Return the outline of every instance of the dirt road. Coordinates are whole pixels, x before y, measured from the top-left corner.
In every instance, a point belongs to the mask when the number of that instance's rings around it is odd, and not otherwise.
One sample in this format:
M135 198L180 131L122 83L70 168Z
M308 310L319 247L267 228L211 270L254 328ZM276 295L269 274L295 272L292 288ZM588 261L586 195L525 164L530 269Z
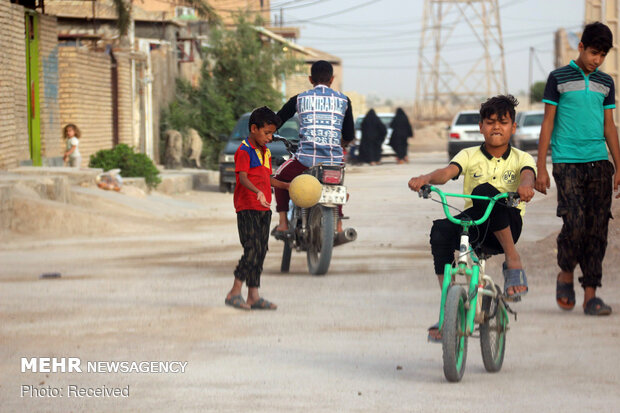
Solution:
M437 319L439 295L430 257L428 235L432 219L443 217L439 205L419 198L405 187L409 177L446 163L442 152L413 155L412 164L349 168L346 180L352 196L345 212L360 235L355 243L337 248L327 277L309 277L304 256L294 253L290 274L279 274L282 245L272 239L262 278L262 294L279 305L277 312L242 312L223 306L224 296L232 282L232 271L240 255L231 195L214 192L193 193L166 199L135 199L143 207L131 209L131 201L115 209L116 219L110 222L110 234L81 236L20 235L11 237L0 246L0 407L1 412L50 411L327 411L479 412L483 411L548 412L620 411L620 322L620 279L616 269L619 262L618 228L612 227L601 296L617 311L608 318L587 318L580 309L581 291L577 292L578 307L571 313L561 312L555 304L555 269L553 233L561 226L555 215L555 191L543 198L539 193L528 207L523 238L519 243L530 282L530 294L517 307L518 321L511 320L504 367L497 375L484 372L477 339L470 339L466 373L461 384L448 384L443 377L440 345L426 343L426 328ZM183 373L136 372L86 372L87 362L127 361L128 365L145 361L187 362ZM83 372L22 372L21 359L34 357L79 358ZM83 387L85 394L105 387L130 395L91 397L77 393ZM120 234L113 229L128 222L135 224L135 232ZM60 279L39 279L40 273L61 272ZM446 189L459 191L461 181L446 184ZM490 264L491 274L497 274L499 258ZM115 201L111 197L101 207L109 207ZM56 392L58 397L40 396Z

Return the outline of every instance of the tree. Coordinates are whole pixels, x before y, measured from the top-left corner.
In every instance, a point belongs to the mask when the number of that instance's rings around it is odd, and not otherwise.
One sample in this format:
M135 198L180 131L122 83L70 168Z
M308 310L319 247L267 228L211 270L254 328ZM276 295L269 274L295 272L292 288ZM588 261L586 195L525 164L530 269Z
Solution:
M209 72L207 65L203 64L200 83L195 89L189 82L182 79L177 79L175 100L171 102L167 109L163 111L161 130L172 129L180 131L184 134L190 128L194 128L199 134L203 141L203 149L202 158L207 168L213 169L217 168L219 153L222 143L219 137L228 134L234 125L235 120L230 102L218 91L212 76Z
M261 23L260 18L256 19L254 24L250 24L246 15L241 14L237 18L235 30L229 30L218 28L210 32L210 41L211 47L207 48L207 60L212 62L212 72L216 87L231 104L235 118L257 107L268 106L275 110L281 105L283 96L274 86L276 79L281 79L296 70L300 62L284 50L281 44L273 42L263 42L256 29Z
M193 87L186 81L178 79L175 99L163 113L161 130L172 129L184 132L190 127L196 129L203 140L203 158L208 168L216 168L218 164L218 157L222 144L219 138L222 134L228 134L241 114L266 105L277 111L282 102L283 95L274 87L275 80L281 78L295 69L299 62L283 51L282 47L271 43L263 43L254 25L248 23L247 18L243 15L238 18L236 26L232 31L217 26L211 31L209 42L211 46L206 49L198 87Z
M546 85L546 81L538 81L531 85L530 90L530 103L541 102L543 98L544 90Z

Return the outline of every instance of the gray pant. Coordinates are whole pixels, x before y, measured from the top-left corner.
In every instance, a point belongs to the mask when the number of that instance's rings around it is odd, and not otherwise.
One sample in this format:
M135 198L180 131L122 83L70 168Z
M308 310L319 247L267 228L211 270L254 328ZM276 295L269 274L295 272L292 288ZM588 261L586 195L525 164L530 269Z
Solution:
M81 166L82 158L81 156L76 156L74 157L69 157L69 158L68 162L70 167L79 167Z

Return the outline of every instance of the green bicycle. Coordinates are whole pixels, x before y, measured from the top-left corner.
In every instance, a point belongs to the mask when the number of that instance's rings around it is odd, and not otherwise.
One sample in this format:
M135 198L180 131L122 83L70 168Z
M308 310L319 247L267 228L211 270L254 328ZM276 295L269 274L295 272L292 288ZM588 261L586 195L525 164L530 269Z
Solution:
M506 333L508 329L508 312L516 315L507 304L501 289L485 271L486 260L495 252L473 248L469 241L469 228L482 223L488 219L494 206L499 199L506 199L508 206L516 206L519 201L518 194L512 192L502 193L492 197L446 193L434 186L424 185L419 192L421 197L429 199L432 191L439 195L446 217L452 222L462 227L459 252L456 265L446 264L443 279L439 321L439 330L442 335L443 363L444 374L449 382L459 382L464 374L466 362L468 337L473 337L475 325L479 323L479 334L482 356L485 368L488 372L498 372L503 365L506 343ZM458 219L451 215L446 197L453 197L477 199L490 201L483 216L478 220ZM466 282L456 282L456 275L465 276L468 281L468 288Z

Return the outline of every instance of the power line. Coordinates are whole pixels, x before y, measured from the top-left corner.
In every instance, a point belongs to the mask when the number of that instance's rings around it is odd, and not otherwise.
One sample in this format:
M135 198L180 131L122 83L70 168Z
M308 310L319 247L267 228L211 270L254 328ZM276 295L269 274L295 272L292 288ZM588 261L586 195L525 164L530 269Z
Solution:
M391 48L384 48L370 49L366 48L362 49L352 49L350 48L346 50L334 49L329 49L329 52L333 54L349 56L358 54L362 56L368 56L385 55L385 52L393 52L396 54L406 52L416 52L419 50L417 46L413 46L405 48L403 47ZM538 30L527 32L518 31L507 33L504 37L504 41L507 43L528 38L552 34L556 31L547 29L543 31ZM474 40L456 43L448 44L443 48L449 50L458 48L462 50L464 46L478 46L480 41ZM471 38L474 36L468 36L467 38ZM549 42L543 42L546 44ZM465 39L466 37L461 37Z
M357 5L344 9L334 12L318 16L308 19L301 19L290 21L289 19L289 23L307 23L312 22L318 19L322 19L335 16L337 15L344 14L353 10L362 8L371 4L379 2L384 0L370 0L366 2L358 5Z

